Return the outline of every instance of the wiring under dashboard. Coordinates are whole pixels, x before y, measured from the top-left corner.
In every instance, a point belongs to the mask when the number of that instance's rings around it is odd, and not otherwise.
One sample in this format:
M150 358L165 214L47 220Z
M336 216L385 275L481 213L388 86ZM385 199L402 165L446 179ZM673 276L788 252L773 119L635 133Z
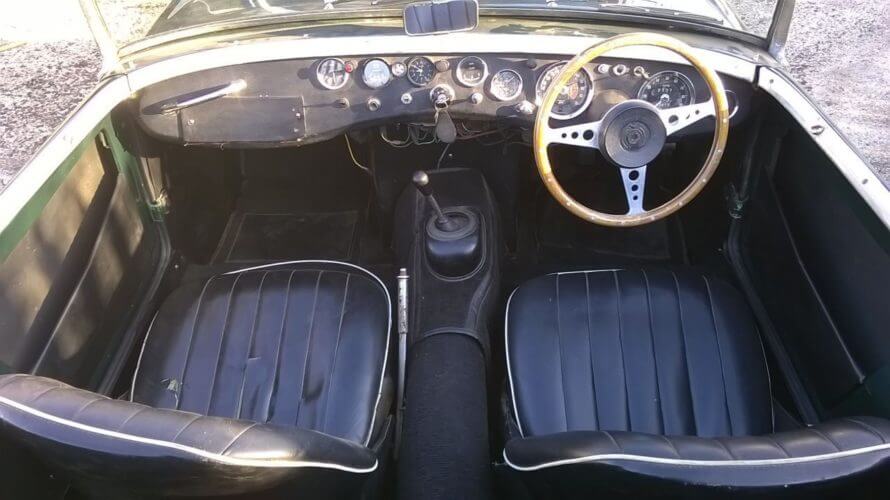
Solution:
M390 137L389 127L383 125L379 129L379 134L381 139L393 148L401 148L428 145L442 142L436 136L434 127L424 124L400 124L397 128L404 128L403 137L397 139ZM456 128L456 140L471 140L475 139L483 145L491 146L512 141L521 136L521 132L515 129L505 129L500 127L473 129L465 122L458 122ZM486 137L494 140L483 141L478 139Z

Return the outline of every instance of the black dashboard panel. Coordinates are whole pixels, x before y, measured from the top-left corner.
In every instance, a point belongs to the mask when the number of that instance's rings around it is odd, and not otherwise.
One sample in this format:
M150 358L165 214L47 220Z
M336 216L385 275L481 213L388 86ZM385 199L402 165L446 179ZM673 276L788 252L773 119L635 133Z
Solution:
M430 92L438 86L448 86L453 93L447 110L455 119L502 120L514 125L532 127L534 120L537 81L552 65L567 60L550 56L473 55L483 60L487 68L484 78L474 86L466 86L457 76L458 63L468 55L426 56L436 67L429 82L419 87L409 80L406 66L415 56L340 58L349 73L346 82L333 91L322 85L317 74L322 59L274 61L205 70L158 83L142 91L139 96L140 122L148 133L164 140L193 144L236 144L259 147L312 142L323 140L352 129L394 122L430 122L436 111ZM586 68L592 80L594 95L589 105L575 117L560 122L566 125L597 120L612 106L622 101L635 98L649 78L666 71L675 71L686 77L694 88L696 102L706 102L710 94L701 76L690 66L651 61L640 61L600 58ZM200 94L203 89L216 88L241 79L246 87L239 92L166 114L156 112L159 103L177 101L179 96ZM743 120L748 113L753 89L749 83L724 76L723 81L736 107L733 123ZM380 88L371 88L362 81L365 63L373 59L382 60L398 73ZM505 100L498 100L492 92L492 80L503 69L513 71L523 80L516 96ZM685 133L707 133L711 128L703 121L701 126L688 128Z

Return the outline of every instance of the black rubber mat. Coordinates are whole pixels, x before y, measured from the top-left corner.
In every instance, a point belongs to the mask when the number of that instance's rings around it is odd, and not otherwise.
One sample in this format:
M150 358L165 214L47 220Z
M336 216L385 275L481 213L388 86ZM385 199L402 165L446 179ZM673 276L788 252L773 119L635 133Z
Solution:
M261 213L236 211L231 217L213 261L218 263L279 261L309 259L346 260L351 259L356 238L360 211L346 211L315 213Z

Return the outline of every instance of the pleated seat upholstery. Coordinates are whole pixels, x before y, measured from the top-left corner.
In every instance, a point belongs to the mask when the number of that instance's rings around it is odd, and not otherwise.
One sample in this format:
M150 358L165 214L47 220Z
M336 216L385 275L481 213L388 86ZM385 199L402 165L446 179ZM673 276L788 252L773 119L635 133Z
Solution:
M317 431L366 445L371 433L386 354L389 313L385 291L372 276L340 264L298 264L236 272L189 284L169 295L148 333L133 383L132 400L157 408L170 408L208 415L299 427Z
M612 498L619 494L651 498L702 498L755 495L799 498L811 494L824 495L853 494L850 484L865 493L887 485L887 469L890 464L890 421L872 417L839 418L806 428L775 433L773 400L767 361L755 323L741 294L722 280L690 272L632 270L553 274L532 280L515 291L507 305L506 346L512 414L507 424L519 433L505 444L504 460L536 498Z

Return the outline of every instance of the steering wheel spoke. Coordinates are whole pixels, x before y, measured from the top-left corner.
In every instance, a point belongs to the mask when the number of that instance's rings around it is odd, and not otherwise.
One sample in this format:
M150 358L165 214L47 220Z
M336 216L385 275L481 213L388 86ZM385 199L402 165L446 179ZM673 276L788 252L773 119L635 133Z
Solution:
M544 133L544 139L547 144L565 144L575 146L595 149L599 149L599 134L601 121L597 121L557 128L551 128L547 123Z
M665 126L667 135L670 136L696 123L705 118L715 116L715 106L713 100L709 99L708 101L701 103L659 110L659 114Z
M635 168L621 168L620 170L624 187L627 202L629 209L626 215L637 215L645 212L643 204L647 170L647 165Z

